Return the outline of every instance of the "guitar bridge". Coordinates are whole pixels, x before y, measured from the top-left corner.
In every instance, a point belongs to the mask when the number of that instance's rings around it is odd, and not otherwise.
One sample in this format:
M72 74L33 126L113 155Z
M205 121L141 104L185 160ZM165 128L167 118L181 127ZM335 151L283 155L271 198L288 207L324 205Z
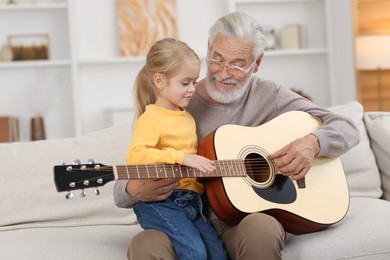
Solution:
M306 188L305 180L305 176L304 178L297 180L298 188L302 189L305 188Z

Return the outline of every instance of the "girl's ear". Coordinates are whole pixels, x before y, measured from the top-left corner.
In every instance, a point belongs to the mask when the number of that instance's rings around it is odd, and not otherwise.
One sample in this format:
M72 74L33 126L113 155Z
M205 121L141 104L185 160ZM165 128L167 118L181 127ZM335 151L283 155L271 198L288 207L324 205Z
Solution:
M164 88L165 80L163 75L159 73L155 73L157 74L154 74L153 79L154 85L161 90Z

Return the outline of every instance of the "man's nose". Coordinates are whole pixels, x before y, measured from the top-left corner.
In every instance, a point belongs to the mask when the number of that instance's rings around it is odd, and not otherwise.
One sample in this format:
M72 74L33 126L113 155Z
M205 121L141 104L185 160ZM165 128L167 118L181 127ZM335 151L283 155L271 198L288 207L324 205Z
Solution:
M230 74L227 66L223 66L222 70L219 72L221 79L227 79L232 77L232 75Z

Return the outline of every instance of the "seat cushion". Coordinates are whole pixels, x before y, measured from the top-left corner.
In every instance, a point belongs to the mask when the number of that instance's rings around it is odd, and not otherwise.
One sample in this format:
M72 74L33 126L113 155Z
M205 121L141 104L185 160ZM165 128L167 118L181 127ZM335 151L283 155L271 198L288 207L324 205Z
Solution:
M313 233L295 236L289 234L283 253L284 259L310 260L316 259L390 259L390 237L388 233L390 229L390 223L389 219L390 213L390 202L385 200L371 198L353 197L350 201L349 211L344 219L324 230Z
M40 260L44 259L57 260L65 260L69 259L76 260L83 260L87 259L102 260L112 259L119 260L127 260L127 252L130 241L135 234L141 231L140 225L101 225L99 226L90 226L57 228L36 228L12 230L0 232L0 251L1 259L14 260L28 259L33 260Z

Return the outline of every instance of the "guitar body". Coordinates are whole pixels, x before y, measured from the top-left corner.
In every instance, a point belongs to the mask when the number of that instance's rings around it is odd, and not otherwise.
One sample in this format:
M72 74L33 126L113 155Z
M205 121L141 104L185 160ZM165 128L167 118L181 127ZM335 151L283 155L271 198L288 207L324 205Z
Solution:
M304 179L299 181L293 181L278 172L273 161L269 159L268 155L280 149L294 140L313 132L321 127L321 123L317 119L305 112L294 111L283 114L263 125L256 127L247 127L235 125L223 125L200 142L198 153L213 160L236 159L244 159L248 173L247 177L224 177L207 179L204 183L209 202L217 216L224 221L230 223L237 223L246 215L250 213L261 212L271 215L279 221L287 232L299 234L317 231L325 228L341 220L347 212L349 205L349 195L348 188L340 158L330 158L320 157L314 159L312 167Z

